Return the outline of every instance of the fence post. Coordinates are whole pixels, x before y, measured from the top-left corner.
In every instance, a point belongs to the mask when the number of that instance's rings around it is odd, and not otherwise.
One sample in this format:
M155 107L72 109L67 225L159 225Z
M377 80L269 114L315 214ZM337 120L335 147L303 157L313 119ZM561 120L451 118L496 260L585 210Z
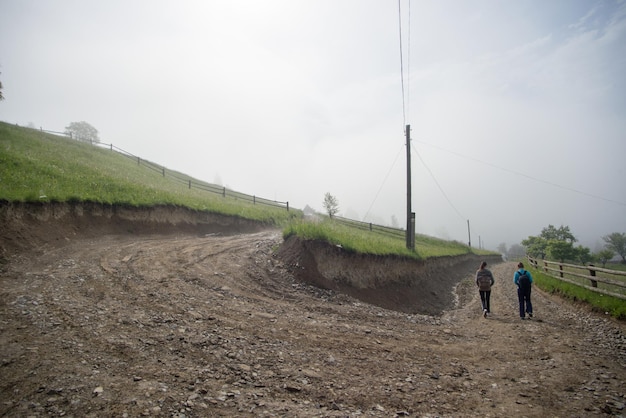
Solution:
M253 196L253 205L257 204L256 203L256 198L254 194Z
M227 188L223 187L223 192L222 193L223 197L226 197L226 189Z
M595 280L594 279L590 279L591 283L591 286L597 288L598 286L598 282ZM595 277L596 275L596 273L595 269L591 269L591 268L589 269L590 275L590 276ZM592 265L591 263L588 267L594 267L593 263Z
M563 268L562 264L559 264L559 270L560 270L559 274L561 278L565 277L563 275Z
M140 157L137 157L137 160L139 166L140 164Z
M189 189L191 189L191 180L189 180Z
M543 262L544 266L544 270L547 274L548 270L548 265L547 261L544 260Z
M372 223L369 223L369 230L370 232L374 230L373 229Z
M164 178L165 176L165 169L163 166L162 170L162 174Z
M113 149L113 144L110 144L110 148L111 152L113 150L112 147Z
M289 210L289 202L286 202L286 206L288 212Z

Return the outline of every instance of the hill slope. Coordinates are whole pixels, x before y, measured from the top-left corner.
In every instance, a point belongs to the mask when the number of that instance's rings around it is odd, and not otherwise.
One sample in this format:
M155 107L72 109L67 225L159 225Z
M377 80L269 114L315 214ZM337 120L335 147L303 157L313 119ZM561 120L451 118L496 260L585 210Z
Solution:
M243 195L234 193L235 198L209 192L200 188L222 190L221 188L176 172L155 170L156 165L149 163L138 164L138 159L104 148L78 141L0 122L0 199L25 202L90 202L136 206L169 205L184 206L197 210L219 213L272 223L279 223L301 213L296 210L288 211L284 208L249 203L242 199ZM189 182L197 186L189 188Z

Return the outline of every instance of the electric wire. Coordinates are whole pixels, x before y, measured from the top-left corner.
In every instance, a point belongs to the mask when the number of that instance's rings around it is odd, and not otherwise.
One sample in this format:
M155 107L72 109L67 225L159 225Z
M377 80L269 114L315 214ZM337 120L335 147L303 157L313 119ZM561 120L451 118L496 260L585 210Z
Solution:
M413 144L411 144L413 150L420 160L426 169L437 186L444 197L452 208L458 215L462 220L468 219L464 217L452 202L448 196L443 189L431 170Z
M390 175L398 159L404 148L404 144L398 152L386 176L385 177L374 198L362 220L365 221L378 197L382 189Z
M399 31L399 35L400 57L400 65L401 81L402 99L403 121L403 126L406 125L405 93L404 82L404 67L403 58L402 35L402 23L401 4L401 0L398 0L398 9Z
M401 91L402 97L403 126L406 125L406 111L407 101L405 93L404 76L403 48L402 39L402 17L401 0L398 0L398 14L399 36L400 60ZM366 213L363 218L364 221L369 214L378 197L391 173L398 159L404 148L404 144L400 149L384 179ZM410 35L410 20L409 22L409 37ZM410 13L410 1L409 3L409 15ZM410 44L410 37L409 39L409 46Z
M409 0L408 5L408 33L407 38L408 36L407 44L408 42L407 51L407 92L406 90L407 97L406 102L407 100L407 113L410 119L410 91L411 91L410 87L411 71L410 72L411 66L411 1Z
M626 203L595 195L565 186L557 184L556 183L541 179L513 170L506 168L484 161L455 152L433 144L428 143L424 141L418 140L418 142L457 156L463 158L489 166L510 173L538 182L569 191L589 197L624 206L626 206Z

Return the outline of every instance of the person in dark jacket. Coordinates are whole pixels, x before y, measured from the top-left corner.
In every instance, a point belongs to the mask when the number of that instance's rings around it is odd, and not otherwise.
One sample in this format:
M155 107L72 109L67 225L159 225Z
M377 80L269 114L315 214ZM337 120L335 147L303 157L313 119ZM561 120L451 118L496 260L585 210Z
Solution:
M518 269L514 275L514 282L517 287L519 306L519 315L522 320L526 319L526 313L529 319L533 317L533 309L531 301L531 289L533 281L531 274L526 269L525 271L522 261L518 265Z
M483 311L483 317L487 317L487 315L491 313L490 308L490 300L491 288L495 282L494 277L491 271L486 268L487 264L484 260L480 266L478 271L476 273L476 277L475 282L479 290Z

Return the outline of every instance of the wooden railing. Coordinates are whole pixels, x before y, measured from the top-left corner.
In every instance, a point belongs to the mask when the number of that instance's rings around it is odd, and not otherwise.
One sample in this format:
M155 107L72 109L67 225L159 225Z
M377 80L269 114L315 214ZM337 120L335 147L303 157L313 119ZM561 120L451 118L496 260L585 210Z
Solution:
M580 286L592 291L626 300L626 271L620 271L597 267L592 265L584 266L537 259L529 256L527 258L531 265L538 269L542 270L550 276L565 282Z
M103 147L116 152L135 161L140 165L158 173L164 177L168 177L184 185L190 189L195 188L204 191L220 195L223 197L229 197L249 202L256 205L257 204L275 207L290 210L288 201L283 202L264 198L234 191L222 186L196 180L172 170L169 170L165 167L142 158L111 144L104 143L99 141L83 141L90 143L95 146ZM65 132L46 130L40 127L41 132L72 138L73 136Z
M111 144L97 143L96 145L110 149L111 151L115 151L131 159L136 161L138 165L144 166L160 174L164 177L168 177L186 186L190 189L194 188L220 195L223 197L229 197L249 202L253 204L258 204L286 209L288 212L290 209L289 202L284 202L262 198L255 195L250 195L228 189L225 187L205 182L198 181L175 171L169 170L165 167L147 160L141 158Z
M331 217L337 222L345 225L351 227L372 232L378 232L386 234L393 236L402 237L405 235L405 230L386 226L379 225L371 223L354 220L337 216Z

